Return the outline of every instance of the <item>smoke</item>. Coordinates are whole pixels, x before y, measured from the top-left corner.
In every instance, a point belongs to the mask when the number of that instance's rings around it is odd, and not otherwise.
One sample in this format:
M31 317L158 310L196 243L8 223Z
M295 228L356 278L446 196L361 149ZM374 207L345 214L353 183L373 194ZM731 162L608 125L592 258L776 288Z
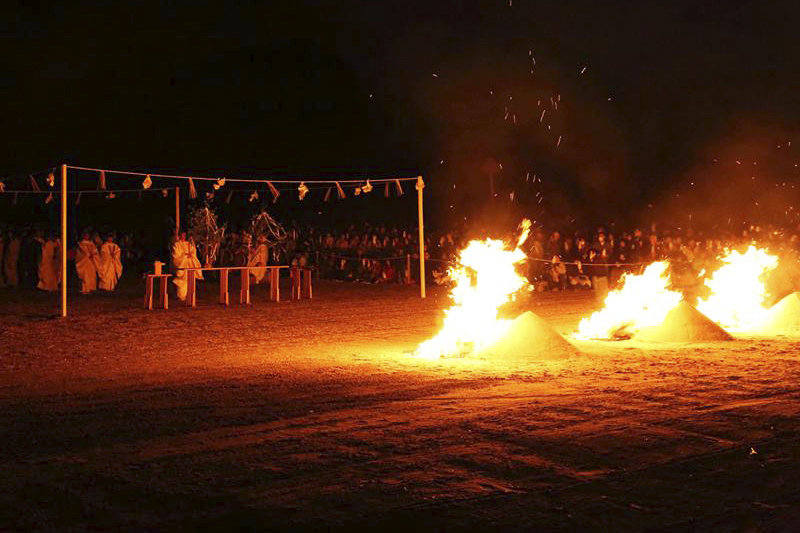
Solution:
M438 202L457 219L471 216L482 224L526 215L550 223L562 223L581 218L614 217L625 211L638 196L628 168L630 148L615 109L597 88L579 78L580 73L563 70L539 57L534 76L530 74L530 59L527 53L498 62L502 55L493 50L486 50L439 71L420 87L418 101L432 127L434 147L430 173Z
M798 209L800 194L800 144L795 133L784 127L758 123L741 119L734 123L714 141L706 145L699 155L698 162L676 177L652 208L643 213L643 220L670 220L675 227L689 227L703 231L740 233L751 225L766 224L774 225L780 231L797 232L800 219Z

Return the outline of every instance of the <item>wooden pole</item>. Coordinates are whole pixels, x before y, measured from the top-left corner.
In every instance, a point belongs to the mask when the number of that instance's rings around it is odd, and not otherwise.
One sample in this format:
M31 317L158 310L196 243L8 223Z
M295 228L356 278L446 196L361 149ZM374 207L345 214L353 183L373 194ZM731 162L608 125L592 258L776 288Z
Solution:
M67 166L64 164L61 165L61 276L61 316L66 318L67 314Z
M425 251L424 228L423 201L423 190L425 185L422 176L418 176L416 186L418 193L418 214L419 236L419 259L420 277L420 294L421 298L426 298L425 275Z
M176 186L175 191L175 225L176 223L175 232L176 238L180 233L180 188Z

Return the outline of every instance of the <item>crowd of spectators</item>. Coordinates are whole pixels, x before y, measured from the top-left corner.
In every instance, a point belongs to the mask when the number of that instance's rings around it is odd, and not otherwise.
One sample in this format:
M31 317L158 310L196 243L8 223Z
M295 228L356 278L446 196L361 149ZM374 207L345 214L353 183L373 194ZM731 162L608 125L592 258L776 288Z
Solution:
M660 229L655 224L644 229L618 230L612 224L589 231L567 231L535 228L523 246L528 256L527 276L537 290L572 290L613 288L624 272L639 272L644 264L666 259L670 260L673 283L681 285L695 284L703 272L709 270L724 250L753 242L786 256L796 257L800 244L799 232L788 232L768 226L747 225L737 231L705 232L691 230ZM267 264L284 264L315 267L321 278L353 282L411 284L418 281L419 242L417 229L364 224L333 230L291 223L286 230L286 238L280 245L268 247ZM30 227L0 230L0 285L18 285L36 287L44 243L58 236ZM432 231L425 234L426 278L430 282L446 282L446 269L466 242L465 235L454 231L440 232ZM153 261L169 257L169 242L159 249L146 245L145 237L138 238L132 233L124 233L115 240L119 245L126 271L139 275L152 269ZM217 265L241 266L248 264L257 245L245 232L228 232L217 254ZM88 228L96 241L103 241L107 233ZM71 245L69 260L74 259Z

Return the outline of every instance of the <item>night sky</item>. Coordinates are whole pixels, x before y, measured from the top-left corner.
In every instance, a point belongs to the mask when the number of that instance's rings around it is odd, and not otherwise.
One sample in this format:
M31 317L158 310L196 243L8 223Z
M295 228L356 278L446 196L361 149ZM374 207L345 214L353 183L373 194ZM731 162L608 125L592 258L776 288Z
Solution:
M647 204L685 209L676 200L682 192L695 203L722 187L748 180L758 189L798 182L800 98L800 9L795 2L645 2L495 0L470 2L281 2L262 9L159 8L107 7L20 8L3 14L0 86L0 173L8 175L62 163L132 169L256 175L424 175L429 185L431 208L441 216L477 211L489 200L488 175L494 174L498 199L539 216L563 221L578 216L608 219L648 209Z

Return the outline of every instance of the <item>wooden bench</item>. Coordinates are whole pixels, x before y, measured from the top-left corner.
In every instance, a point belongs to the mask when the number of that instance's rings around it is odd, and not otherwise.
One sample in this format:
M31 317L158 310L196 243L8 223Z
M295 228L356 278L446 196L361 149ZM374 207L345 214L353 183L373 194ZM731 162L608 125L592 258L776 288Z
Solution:
M250 304L250 273L253 269L262 268L267 269L270 288L268 300L280 302L280 269L290 267L278 265L269 265L260 267L218 267L186 268L187 284L187 295L186 304L192 307L196 307L196 272L201 271L220 271L219 304L229 305L229 271L240 271L240 281L239 302L243 304Z
M299 267L291 267L290 273L291 281L291 296L292 300L298 300L302 298L304 293L306 298L313 299L312 276L313 271L311 268Z
M164 309L168 309L168 280L171 276L171 274L146 274L146 286L144 304L145 309L149 310L153 310L153 297L154 279L159 277L159 306Z

